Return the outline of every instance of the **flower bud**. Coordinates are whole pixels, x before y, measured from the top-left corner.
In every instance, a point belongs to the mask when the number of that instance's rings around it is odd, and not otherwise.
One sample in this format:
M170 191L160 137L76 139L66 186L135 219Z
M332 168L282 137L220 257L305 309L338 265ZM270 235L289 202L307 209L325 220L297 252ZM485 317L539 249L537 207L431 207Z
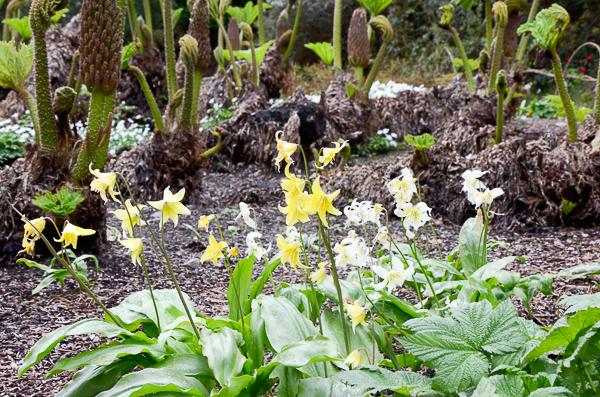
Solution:
M500 70L497 75L496 84L496 88L499 94L503 94L506 93L508 83L507 82L507 78L506 73L504 70Z
M388 43L392 41L393 35L393 29L389 21L385 16L381 15L377 15L371 19L370 23L369 23L372 28L380 34L382 35L384 41Z
M59 88L55 91L55 95L53 101L53 108L56 115L60 117L64 115L68 115L73 108L77 95L75 91L70 87L64 86Z
M455 11L455 8L453 4L448 4L440 7L439 10L442 11L442 14L439 25L444 28L449 28L453 15Z
M494 3L492 8L496 22L499 26L503 28L507 23L508 21L508 9L507 4L503 1L498 1Z
M209 10L207 0L197 0L193 6L191 13L190 22L188 33L190 35L197 41L198 47L198 56L196 66L197 69L204 73L208 70L210 63L212 54L210 41Z
M364 8L358 8L353 13L348 32L348 57L350 65L354 67L367 67L371 57L371 49L369 39L366 11Z
M240 31L236 17L232 17L229 21L227 33L233 51L238 51L241 49L240 36Z
M240 28L243 34L243 36L245 40L252 41L253 39L253 32L251 26L245 22L243 22L240 24Z
M180 38L179 43L181 48L180 53L180 58L183 63L187 69L194 69L198 56L198 44L196 40L191 35L187 34Z
M479 58L479 69L483 72L484 72L488 69L490 58L489 54L486 50L482 50L480 53Z

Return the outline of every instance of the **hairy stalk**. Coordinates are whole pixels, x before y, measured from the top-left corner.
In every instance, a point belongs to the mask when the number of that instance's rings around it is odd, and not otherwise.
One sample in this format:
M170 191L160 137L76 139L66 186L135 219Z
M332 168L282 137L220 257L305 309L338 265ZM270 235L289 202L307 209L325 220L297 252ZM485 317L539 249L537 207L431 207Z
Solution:
M524 58L525 53L527 49L530 36L530 32L527 32L522 35L521 39L515 58L518 62L522 62ZM530 11L528 18L527 23L532 23L535 19L538 10L540 5L540 0L534 0L532 5Z
M596 93L594 111L595 113L596 123L600 125L600 62L598 66L598 71L596 87Z
M260 83L260 74L259 67L256 56L254 42L250 41L251 56L252 62L252 82L255 87L259 87Z
M79 62L80 55L78 50L73 54L73 58L71 67L67 86L71 88L75 88L77 67Z
M494 50L494 55L492 63L492 68L490 76L490 81L488 89L488 94L491 94L496 88L496 81L498 72L500 69L501 60L502 52L502 46L504 34L504 26L498 24L498 28L496 42L496 46Z
M503 134L504 118L504 91L498 90L497 114L497 125L495 137L495 143L498 144L502 141Z
M35 138L36 142L39 142L39 138L40 130L38 115L37 108L37 104L35 99L27 90L23 88L18 92L25 102L30 114L34 128L35 134Z
M334 67L341 70L343 66L342 59L342 42L341 38L342 22L342 0L335 0L334 12L333 31L333 61Z
M264 19L263 0L257 0L258 12L258 18L259 40L259 45L261 46L265 44L265 38Z
M139 68L135 66L129 65L127 69L135 74L140 84L150 107L151 111L155 124L155 128L159 131L163 131L163 124L162 119L159 108L143 73Z
M285 54L282 62L280 66L283 69L292 51L295 39L300 21L300 17L302 9L303 0L299 0L298 5L294 26L292 30L292 34ZM340 1L342 0L335 0ZM341 60L341 54L340 57Z
M559 94L565 110L568 124L568 142L577 142L577 121L573 104L569 95L562 72L562 66L561 61L554 47L551 51L553 70Z
M172 19L172 0L161 0L161 5L163 21L164 39L166 66L166 74L168 93L168 98L170 101L177 91L178 88L176 68L174 37Z
M471 92L475 92L473 77L472 72L467 55L461 40L455 28L449 25L449 29L452 34L456 45L459 51L463 64L465 71L465 75L468 83L469 91Z
M133 1L134 0L127 0L127 8L133 40L140 37L139 44L139 51L142 56L144 53L143 41L141 40L142 34L139 24L138 25L137 15Z
M181 119L181 126L183 129L187 129L191 128L192 124L192 108L194 92L194 71L190 68L186 68L185 77L184 95L183 97Z
M485 6L486 28L486 48L489 54L491 52L493 37L493 27L491 9L491 0L485 0Z
M364 80L364 67L360 66L355 66L354 68L355 72L355 76L357 80L357 88L360 90L363 84Z
M513 98L516 93L518 87L518 83L514 82L511 87L503 103L505 107L509 105Z
M236 84L236 90L240 90L242 86L242 82L239 71L237 65L235 61L235 55L228 36L223 24L219 22L219 29L222 33L228 50L230 55L230 62L232 66L234 77Z
M387 54L388 42L384 41L381 46L381 47L373 64L362 89L361 92L362 97L366 99L368 97L371 87L375 80L377 76L378 70L380 67Z
M149 0L143 0L143 3L145 19L144 22L151 32L153 32L152 17L152 12L150 2Z
M194 90L193 94L192 113L192 123L194 126L197 122L197 117L200 91L202 84L202 71L196 68L194 70Z
M213 155L219 151L221 149L223 141L223 137L222 134L217 131L212 130L214 131L210 131L211 133L212 134L218 137L218 141L216 145L212 148L207 150L201 154L200 154L196 160L197 164L201 162L205 159Z

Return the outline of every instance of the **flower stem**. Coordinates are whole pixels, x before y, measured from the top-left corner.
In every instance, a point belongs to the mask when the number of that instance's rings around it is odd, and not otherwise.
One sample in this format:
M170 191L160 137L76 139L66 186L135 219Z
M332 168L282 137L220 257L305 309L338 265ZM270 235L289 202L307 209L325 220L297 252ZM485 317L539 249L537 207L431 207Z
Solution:
M289 44L281 64L279 68L283 69L292 51L295 39L300 21L300 17L301 13L303 0L299 0L298 5L298 7L294 24L292 31L292 33Z
M468 87L470 92L475 92L473 77L472 72L467 55L461 40L455 28L449 25L449 29L454 39L456 45L459 51L461 58L463 62L463 66L465 70L465 76L468 83Z
M577 142L577 120L575 116L575 112L574 107L566 86L562 71L562 66L561 61L557 53L555 48L551 49L553 70L560 97L563 104L567 119L568 125L568 135L567 142Z
M175 49L172 16L172 0L160 0L162 11L163 22L166 65L166 76L169 101L173 97L178 89L176 70Z

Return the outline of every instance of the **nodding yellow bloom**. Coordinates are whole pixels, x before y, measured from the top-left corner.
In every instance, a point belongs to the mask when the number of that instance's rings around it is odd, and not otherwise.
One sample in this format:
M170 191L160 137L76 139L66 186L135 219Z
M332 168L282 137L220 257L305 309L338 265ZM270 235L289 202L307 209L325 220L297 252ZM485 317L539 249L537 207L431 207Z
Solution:
M289 263L293 267L296 272L298 267L303 268L307 268L306 266L300 263L300 243L287 243L285 239L282 235L278 234L277 237L277 246L282 252L281 260L281 264L285 267L285 263Z
M106 204L107 200L106 191L107 188L112 198L116 202L120 202L115 196L120 194L114 190L116 185L117 175L114 173L103 173L96 169L91 169L92 163L90 163L89 168L90 173L96 177L91 183L90 186L91 190L100 194L101 197Z
M33 239L29 240L26 235L25 235L23 239L22 245L24 249L18 252L18 254L20 254L24 252L29 255L32 256L34 255L35 243L35 239Z
M64 242L64 249L71 244L75 250L77 247L77 241L79 236L86 236L95 234L97 232L94 230L81 228L74 225L69 222L66 222L63 229L61 237L59 240L54 239L57 242Z
M177 194L173 195L168 186L164 191L163 200L157 201L150 201L149 204L154 208L163 212L160 225L161 229L168 219L172 219L175 227L178 225L178 215L189 215L191 214L190 210L181 203L181 201L185 194L185 189L181 189Z
M287 178L282 179L281 183L282 189L286 192L286 196L292 198L296 197L302 194L304 190L305 186L305 180L297 177L289 171L291 163L287 163L285 170L285 174Z
M215 215L213 214L210 215L205 217L206 216L202 216L198 223L198 228L207 230L208 232L208 227L210 222L215 219Z
M331 194L327 194L320 188L320 175L314 180L312 188L313 194L298 197L298 200L304 205L303 210L308 215L318 214L321 221L328 228L326 213L338 216L343 213L337 209L332 205L332 201L340 194L340 189Z
M26 237L33 237L38 236L44 230L46 222L45 218L41 217L29 221L24 217L22 217L23 222L25 222L24 228L24 232Z
M213 234L210 234L209 240L209 244L206 249L201 258L201 262L203 263L208 260L212 260L215 265L217 265L217 260L220 258L224 258L222 251L229 246L225 241L217 242Z
M347 141L345 141L342 145L338 142L332 142L335 144L335 148L323 148L323 153L324 154L319 157L319 162L323 167L333 163L335 162L335 157L344 147L347 143Z
M141 264L140 255L142 251L143 243L142 239L138 238L129 238L125 240L118 240L122 245L131 251L132 259L132 264Z
M299 222L305 223L309 221L309 217L305 211L304 212L303 206L298 196L292 197L288 194L286 197L286 203L289 205L285 207L278 206L279 211L284 214L286 214L286 222L287 226L291 226L295 225Z
M367 309L360 305L360 298L353 303L344 302L344 306L347 311L349 316L352 321L352 326L354 334L355 332L356 325L363 324L365 327L367 324L365 320L366 319Z
M353 368L355 368L360 365L361 365L362 361L362 356L359 350L354 350L349 354L344 362L344 364L345 364Z
M275 161L277 167L280 171L280 162L284 160L288 163L293 163L293 159L291 157L297 149L298 145L293 143L287 142L279 139L279 134L283 131L277 131L275 136L277 144L277 149L278 153Z
M136 225L141 225L140 214L140 209L147 207L144 205L133 206L131 202L131 199L127 199L125 202L126 209L120 209L113 211L111 211L118 219L122 221L122 229L130 235L133 236L133 227Z
M231 256L239 257L239 252L238 248L234 247L228 250L228 255Z
M318 270L310 276L311 281L312 281L317 284L318 284L322 283L325 279L327 274L326 268L325 267L327 266L327 262L322 262L318 264L319 270Z

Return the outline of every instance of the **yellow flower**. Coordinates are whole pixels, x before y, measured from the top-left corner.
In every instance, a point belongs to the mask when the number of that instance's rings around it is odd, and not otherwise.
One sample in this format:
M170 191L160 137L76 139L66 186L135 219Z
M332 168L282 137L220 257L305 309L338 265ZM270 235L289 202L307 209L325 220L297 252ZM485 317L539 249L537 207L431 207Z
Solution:
M22 244L24 249L18 252L18 254L20 254L24 252L29 255L32 256L34 255L35 244L35 240L34 239L30 240L28 239L26 235L25 235L23 239L23 243Z
M347 141L342 144L338 142L332 142L334 143L336 147L334 148L323 148L323 153L324 154L319 157L319 162L321 165L323 167L329 164L331 164L335 162L335 156L343 149L347 142Z
M280 213L287 214L286 218L286 222L287 226L291 226L295 225L299 222L305 223L309 221L309 217L304 210L302 204L299 200L299 196L293 197L286 195L286 203L289 205L286 207L278 206Z
M300 243L287 243L285 239L282 235L278 234L277 237L277 246L282 252L281 260L281 264L285 267L285 263L290 263L296 272L297 267L303 268L307 268L306 266L300 263Z
M277 131L275 136L277 144L277 149L278 153L275 161L277 166L278 170L280 169L280 162L284 160L288 163L293 163L293 159L291 157L297 149L297 144L292 143L284 141L279 139L279 134L283 131Z
M297 177L289 171L291 163L287 163L285 170L285 174L287 178L282 179L281 183L282 189L286 192L286 196L292 198L296 197L301 194L304 190L305 184L305 180Z
M215 219L215 215L213 214L210 215L205 217L206 216L202 216L198 223L198 228L203 229L205 229L205 231L208 231L208 227L210 222Z
M114 201L119 202L115 196L120 193L114 191L115 185L116 185L117 175L113 173L102 173L97 169L93 170L90 162L89 169L90 173L96 177L90 184L91 190L99 193L104 201L105 202L107 201L106 192L107 188Z
M131 204L131 199L127 199L125 202L126 209L122 209L111 211L117 218L122 221L122 229L127 232L132 236L134 235L133 230L134 225L141 225L140 214L140 209L147 207L144 205L135 206Z
M122 245L131 251L132 257L132 262L135 266L136 263L141 265L140 255L142 251L143 244L142 239L138 238L129 238L125 240L118 240Z
M46 222L45 218L42 217L29 221L23 216L22 219L25 223L24 228L24 232L26 237L31 237L38 236L44 230Z
M354 350L349 354L344 362L344 364L345 364L353 368L355 368L360 365L361 365L362 361L362 356L359 350Z
M319 270L318 270L310 276L311 281L312 281L317 284L318 284L322 283L325 279L327 274L327 272L325 268L327 264L327 262L322 262L318 264Z
M209 238L209 244L206 249L201 258L201 262L203 263L208 260L212 260L215 265L217 265L217 260L224 257L222 250L229 246L225 241L217 242L212 233Z
M357 325L362 324L366 326L367 324L365 320L366 319L367 309L360 305L360 298L353 303L344 302L344 306L347 311L349 316L352 321L352 327L355 334L355 329Z
M238 248L234 247L228 250L228 255L231 256L239 257L239 252Z
M320 175L314 181L312 188L313 194L299 197L298 199L304 206L303 211L309 215L317 214L325 226L328 227L326 213L338 216L342 214L342 212L338 210L332 205L332 201L340 194L340 190L338 190L333 193L328 195L324 193L320 186Z
M181 189L177 194L173 195L168 186L164 191L163 200L157 201L150 201L149 204L154 208L158 210L163 211L163 215L161 217L161 229L166 222L167 222L169 218L173 220L174 226L176 227L178 223L178 215L189 215L191 214L190 210L181 203L181 201L185 194L185 189Z
M75 250L77 247L77 241L79 236L86 236L95 234L97 232L94 230L81 228L74 225L68 222L64 226L62 234L60 239L58 240L55 239L56 242L64 242L64 249L71 244Z

